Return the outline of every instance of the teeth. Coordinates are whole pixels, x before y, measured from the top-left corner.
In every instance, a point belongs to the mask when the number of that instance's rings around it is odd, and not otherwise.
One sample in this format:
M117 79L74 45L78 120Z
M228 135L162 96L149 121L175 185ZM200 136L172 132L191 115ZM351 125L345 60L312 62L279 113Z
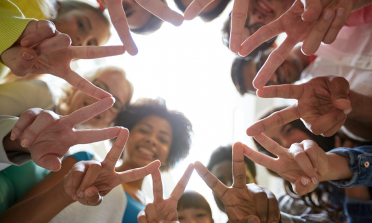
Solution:
M153 156L154 156L154 153L150 151L147 149L140 147L139 150L140 151L148 155Z
M261 2L263 1L258 1L258 4L264 9L269 11L270 9L266 7L266 5Z

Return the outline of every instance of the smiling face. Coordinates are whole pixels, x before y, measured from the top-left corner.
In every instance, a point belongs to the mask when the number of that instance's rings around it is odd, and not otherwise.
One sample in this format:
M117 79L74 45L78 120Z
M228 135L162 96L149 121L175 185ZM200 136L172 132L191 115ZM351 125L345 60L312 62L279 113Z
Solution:
M132 0L123 0L122 2L125 13L127 18L128 24L130 29L139 29L143 27L149 20L152 16L149 12L137 3L136 1Z
M109 109L101 113L89 120L82 124L95 128L101 128L108 127L113 121L116 117L118 112L124 105L128 103L131 97L131 88L128 81L125 78L123 74L116 71L113 71L108 69L101 74L92 81L92 83L101 88L112 94L116 100L114 105ZM72 112L91 104L97 102L97 99L93 98L78 90L72 95L70 102L68 115Z
M167 159L172 143L172 128L168 121L158 116L152 115L146 117L141 120L130 130L130 134L124 150L123 163L133 168L143 167L153 161L159 159L164 166L166 163Z
M214 222L211 215L205 210L204 209L188 208L186 209L178 210L178 219L180 223L212 223Z
M271 77L267 83L266 86L272 85L291 84L299 80L301 75L303 68L301 64L300 59L295 53L291 52L282 64L278 68L275 72ZM253 59L253 61L246 62L246 64L244 65L242 73L244 82L244 86L247 91L255 92L257 90L253 87L252 83L257 73L261 68L266 61L269 55L272 51L272 49L264 51Z
M248 13L243 34L243 41L253 34L260 28L265 25L277 19L285 12L289 9L294 2L294 0L251 0L248 9Z
M60 15L53 21L55 24L58 31L69 35L72 41L71 45L74 46L90 46L88 45L98 46L102 45L107 42L110 36L109 25L99 16L94 12L90 10L81 10L73 9L75 10L70 10Z
M272 139L280 145L286 148L290 148L290 146L294 143L300 143L304 140L311 140L311 137L301 130L292 126L291 124L286 124L286 125L278 127L272 128L269 130L264 132L265 135Z

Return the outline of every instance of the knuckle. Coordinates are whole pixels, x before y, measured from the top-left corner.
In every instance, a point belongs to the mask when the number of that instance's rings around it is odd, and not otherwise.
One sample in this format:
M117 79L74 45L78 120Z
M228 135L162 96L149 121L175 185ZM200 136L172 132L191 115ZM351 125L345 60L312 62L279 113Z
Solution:
M93 50L89 49L87 49L85 53L86 53L86 55L87 59L91 59L95 58L95 52Z
M234 19L241 20L239 19L244 19L245 20L247 15L245 13L237 12L232 12L231 18Z

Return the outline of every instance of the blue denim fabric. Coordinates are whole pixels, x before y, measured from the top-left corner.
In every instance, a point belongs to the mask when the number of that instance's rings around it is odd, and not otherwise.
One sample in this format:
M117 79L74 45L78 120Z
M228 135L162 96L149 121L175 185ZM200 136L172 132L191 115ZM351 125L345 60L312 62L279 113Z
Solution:
M344 188L360 186L372 186L372 146L360 146L362 147L351 148L347 148L343 147L334 149L329 152L337 154L341 156L348 157L350 158L349 169L354 173L353 177L349 180L329 181L332 183L341 188Z
M344 204L344 210L347 217L347 219L348 223L363 223L372 222L372 201L366 201L350 197L346 197L346 200Z

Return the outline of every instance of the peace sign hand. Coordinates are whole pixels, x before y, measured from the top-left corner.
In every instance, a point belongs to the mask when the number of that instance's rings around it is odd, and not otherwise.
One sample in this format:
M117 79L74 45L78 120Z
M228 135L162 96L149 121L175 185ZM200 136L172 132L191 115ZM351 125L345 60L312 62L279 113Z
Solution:
M135 55L139 52L131 36L127 20L126 15L123 8L122 0L104 0L110 15L111 21L115 28L122 42L130 55ZM137 3L154 15L163 20L171 23L176 26L180 26L183 21L183 16L172 10L164 3L159 0L136 0Z
M349 92L349 82L342 77L317 77L304 84L298 85L284 85L268 86L258 90L257 95L264 98L270 98L275 97L297 99L298 103L294 105L274 113L268 117L255 123L247 129L247 135L254 136L271 128L281 126L297 119L301 118L307 128L316 135L331 136L333 135L341 128L352 109L348 94Z
M270 157L254 150L245 145L244 145L244 152L246 156L256 163L265 167L277 173L292 184L293 189L297 194L302 195L306 194L312 191L317 187L319 182L322 181L327 180L330 168L327 155L316 143L310 140L304 140L304 142L292 144L289 149L282 147L274 141L263 134L255 135L254 137L262 146L277 157L277 158Z
M79 144L85 144L113 138L117 136L121 128L117 127L113 127L104 129L90 130L77 130L73 127L86 121L111 107L114 102L113 98L109 97L101 100L91 105L82 108L66 116L61 116L54 113L55 112L39 109L29 109L22 114L12 130L11 139L15 140L19 138L22 146L27 147L31 154L33 161L38 165L44 168L54 171L58 171L61 166L61 159L68 151L70 147Z
M163 197L163 191L162 186L161 175L159 170L152 172L154 201L151 203L147 204L145 209L139 213L137 218L139 223L175 222L177 222L178 218L177 205L179 200L183 193L190 178L194 168L193 164L190 164L176 186L169 198L164 200Z
M72 168L66 177L64 184L65 193L75 200L79 200L79 202L85 205L98 205L102 201L102 197L109 193L113 188L123 183L139 180L158 169L160 165L160 161L155 161L144 167L129 170L122 172L115 172L115 166L122 152L129 135L129 131L127 129L121 128L117 138L113 146L107 155L103 162L91 161L84 161L76 163Z
M198 161L194 163L196 170L200 176L205 182L220 199L225 207L226 213L228 217L230 222L260 222L259 218L257 217L258 213L257 212L253 194L246 183L245 168L244 155L243 148L240 142L233 145L233 183L232 187L228 188L222 183L212 174L208 171L206 167ZM271 218L271 223L274 219L278 223L279 217L277 214L276 219Z

